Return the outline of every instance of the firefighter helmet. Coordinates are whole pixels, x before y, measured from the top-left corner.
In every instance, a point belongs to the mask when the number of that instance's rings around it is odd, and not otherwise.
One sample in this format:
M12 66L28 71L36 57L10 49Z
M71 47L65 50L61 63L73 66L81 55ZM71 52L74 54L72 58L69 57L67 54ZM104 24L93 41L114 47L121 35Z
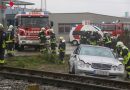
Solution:
M59 37L60 41L61 40L65 39L63 37Z
M10 25L9 28L12 29L13 29L13 25Z
M124 45L124 43L120 41L118 42L117 42L116 46L119 47L117 46L123 47Z
M13 29L13 25L10 25L8 31L12 31Z
M52 29L50 29L50 32L54 32L54 30Z
M0 23L0 29L1 29L5 28L2 26L4 25Z
M46 30L43 26L41 29L41 31L45 31Z

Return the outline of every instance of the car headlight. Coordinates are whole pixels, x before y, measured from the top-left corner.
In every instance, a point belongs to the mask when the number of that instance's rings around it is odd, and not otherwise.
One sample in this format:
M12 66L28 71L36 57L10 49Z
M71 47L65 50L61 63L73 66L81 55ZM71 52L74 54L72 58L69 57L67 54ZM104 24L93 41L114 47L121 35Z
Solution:
M121 64L120 65L119 64L117 68L119 71L123 71L124 70L124 66Z
M77 64L78 64L78 67L84 68L85 66L85 62L81 60L79 60Z
M112 70L116 71L117 70L117 66L112 66Z

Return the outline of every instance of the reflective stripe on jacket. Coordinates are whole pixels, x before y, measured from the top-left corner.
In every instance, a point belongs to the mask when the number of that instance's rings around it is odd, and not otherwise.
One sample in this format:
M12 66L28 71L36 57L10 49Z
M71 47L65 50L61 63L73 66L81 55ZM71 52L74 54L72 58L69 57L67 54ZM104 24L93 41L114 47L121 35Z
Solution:
M106 38L106 39L105 43L108 44L106 43L111 43L111 38L107 37Z
M123 64L126 65L130 59L130 52L125 56L124 57Z

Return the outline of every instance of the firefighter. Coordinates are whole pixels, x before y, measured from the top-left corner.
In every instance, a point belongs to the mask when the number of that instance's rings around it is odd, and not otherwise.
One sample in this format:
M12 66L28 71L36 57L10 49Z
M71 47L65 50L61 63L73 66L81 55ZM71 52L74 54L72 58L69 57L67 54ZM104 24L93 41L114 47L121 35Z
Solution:
M93 31L93 34L95 37L96 44L99 45L100 41L102 37L96 30L94 33Z
M45 52L46 50L46 40L47 42L46 34L46 30L43 26L43 28L41 28L41 30L38 35L38 37L40 40L40 52Z
M91 44L90 43L91 31L86 31L86 40L87 38L86 42L87 44Z
M7 55L9 56L13 56L14 54L14 30L13 25L10 25L8 31L6 33L6 43Z
M4 32L4 28L2 24L0 22L0 63L2 66L5 62L5 59L4 58L6 45L5 43L6 39L6 33Z
M59 59L60 59L62 63L64 63L64 59L65 55L66 45L65 41L63 37L58 38L60 39L58 48L59 50Z
M86 44L86 40L87 40L85 32L83 32L82 34L81 32L80 40L80 44Z
M130 78L130 54L129 50L123 43L119 42L116 44L121 47L120 55L124 58L123 63L125 65L125 69L127 72L127 78Z
M111 48L111 45L112 41L109 33L105 33L104 36L104 46L107 47Z
M51 48L51 52L52 54L56 54L56 45L57 47L56 42L56 37L53 29L50 29L50 38Z
M96 37L94 33L95 32L91 32L91 34L89 40L89 44L92 45L97 45Z
M124 46L123 42L119 41L118 41L116 45L115 52L116 52L118 57L122 57L121 53L122 51L122 47Z

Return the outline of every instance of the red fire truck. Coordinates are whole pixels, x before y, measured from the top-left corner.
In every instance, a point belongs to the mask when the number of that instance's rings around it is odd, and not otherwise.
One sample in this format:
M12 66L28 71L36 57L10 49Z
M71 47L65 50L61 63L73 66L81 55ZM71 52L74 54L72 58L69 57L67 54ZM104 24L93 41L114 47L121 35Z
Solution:
M32 13L21 14L17 14L15 17L15 23L17 27L16 34L16 46L18 50L24 50L24 46L32 46L36 49L38 48L40 43L38 39L38 34L41 28L44 27L48 28L50 26L49 23L49 16L47 15L41 14L43 13L35 12L30 12Z
M100 27L103 32L106 32L111 33L112 36L122 35L123 34L125 30L130 30L130 23L126 22L128 23L108 23L98 24L94 24L99 27Z

